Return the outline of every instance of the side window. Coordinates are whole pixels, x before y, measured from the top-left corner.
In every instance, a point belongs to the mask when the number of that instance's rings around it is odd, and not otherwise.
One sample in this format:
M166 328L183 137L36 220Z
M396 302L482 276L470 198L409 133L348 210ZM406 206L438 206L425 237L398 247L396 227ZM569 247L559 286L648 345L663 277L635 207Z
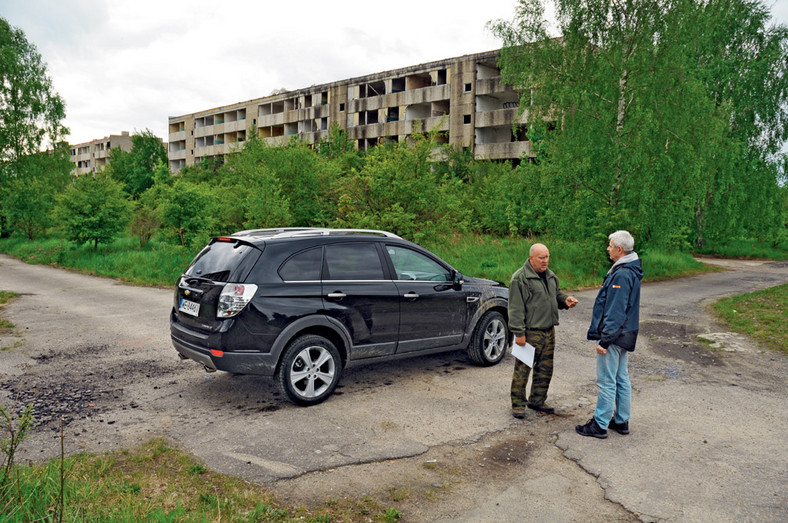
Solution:
M369 243L355 243L351 244L339 244L326 246L326 262L328 269L327 279L332 280L383 280L384 276L382 265L375 244Z
M281 278L285 281L319 281L322 267L322 247L317 247L303 251L292 256L283 263L278 272Z
M418 252L399 246L387 245L387 251L393 263L397 276L397 280L438 281L451 281L451 275L449 271L441 265L428 257Z

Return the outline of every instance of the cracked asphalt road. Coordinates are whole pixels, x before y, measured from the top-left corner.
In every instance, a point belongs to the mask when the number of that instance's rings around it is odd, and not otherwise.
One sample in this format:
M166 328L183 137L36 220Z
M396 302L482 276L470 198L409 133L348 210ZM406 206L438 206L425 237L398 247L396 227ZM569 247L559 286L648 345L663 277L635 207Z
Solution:
M558 409L559 416L530 416L523 422L510 417L508 398L512 356L495 368L476 368L459 352L347 370L335 396L319 406L299 409L280 397L273 382L259 377L206 373L195 364L178 360L169 340L168 315L172 300L171 290L136 287L47 267L28 265L0 255L0 288L23 294L0 312L16 328L0 336L0 403L11 404L35 403L39 425L24 446L22 459L45 459L57 455L60 423L65 425L67 452L102 451L127 447L160 435L216 470L270 486L289 503L319 503L345 496L388 496L407 521L753 521L788 519L788 396L785 385L788 357L765 351L746 337L727 332L705 313L705 304L717 298L788 282L788 263L709 261L726 266L727 271L643 286L641 320L644 334L630 362L633 385L632 435L598 440L576 436L573 426L591 417L596 396L593 347L584 338L595 291L575 292L581 304L561 316L549 403ZM717 341L716 350L698 341L697 336Z

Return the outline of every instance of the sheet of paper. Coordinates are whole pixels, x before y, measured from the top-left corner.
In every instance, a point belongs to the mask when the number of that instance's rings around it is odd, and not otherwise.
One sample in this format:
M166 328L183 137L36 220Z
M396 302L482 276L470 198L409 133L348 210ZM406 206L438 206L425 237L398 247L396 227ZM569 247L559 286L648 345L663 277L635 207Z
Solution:
M525 346L518 345L513 342L512 345L512 355L525 364L529 367L533 367L533 364L535 349L532 345L526 342Z

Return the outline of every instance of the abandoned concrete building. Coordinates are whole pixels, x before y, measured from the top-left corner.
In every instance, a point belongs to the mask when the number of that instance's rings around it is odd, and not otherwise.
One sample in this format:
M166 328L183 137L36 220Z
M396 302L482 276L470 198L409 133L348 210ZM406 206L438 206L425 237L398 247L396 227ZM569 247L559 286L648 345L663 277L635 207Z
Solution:
M530 154L530 145L524 133L526 115L518 115L519 95L503 82L497 63L497 50L437 61L292 91L275 92L269 96L185 115L170 117L168 153L170 168L174 172L208 158L228 154L242 146L249 132L254 132L273 145L285 143L294 136L311 145L328 136L330 127L336 122L361 151L381 143L404 141L415 131L438 129L440 141L472 150L476 158L516 160Z
M103 170L109 159L110 148L119 147L126 151L130 151L132 146L132 140L128 131L122 131L121 135L114 135L74 145L70 145L70 160L74 165L72 172L77 175L88 173L94 173Z

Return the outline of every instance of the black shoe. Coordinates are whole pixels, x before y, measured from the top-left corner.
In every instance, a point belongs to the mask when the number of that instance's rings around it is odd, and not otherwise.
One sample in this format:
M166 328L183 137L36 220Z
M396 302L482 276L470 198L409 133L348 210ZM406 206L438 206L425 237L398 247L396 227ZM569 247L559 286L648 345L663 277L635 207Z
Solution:
M545 414L552 414L556 413L554 408L543 406L545 405L539 406L534 406L528 405L528 408Z
M513 409L512 412L513 417L519 419L523 419L527 416L524 409Z
M588 436L597 438L604 439L608 437L607 430L601 428L593 417L584 425L576 425L576 432L582 436Z
M628 435L629 433L628 421L620 424L616 423L612 418L608 428L614 430L622 435Z

